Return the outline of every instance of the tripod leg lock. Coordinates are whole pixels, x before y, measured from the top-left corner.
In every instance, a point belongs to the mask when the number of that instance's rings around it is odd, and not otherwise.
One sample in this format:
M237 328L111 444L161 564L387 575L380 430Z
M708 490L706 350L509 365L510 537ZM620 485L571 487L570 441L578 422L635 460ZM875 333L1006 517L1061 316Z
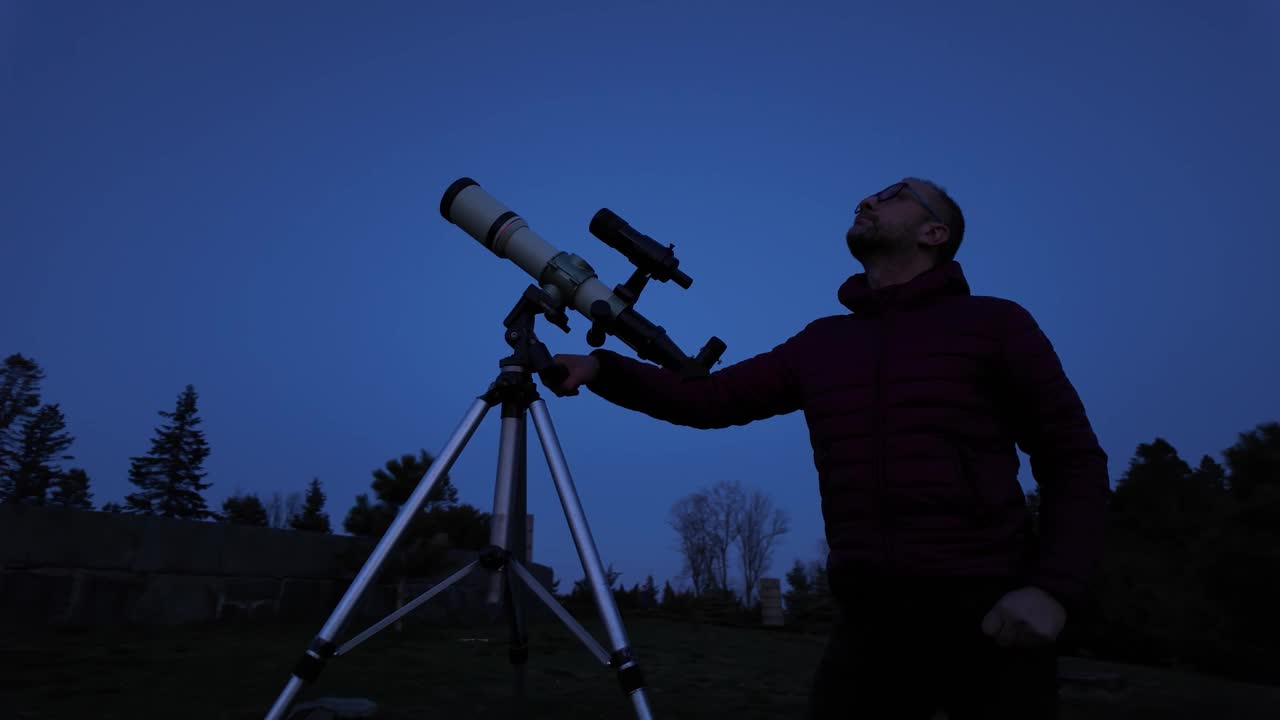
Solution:
M624 647L614 652L610 657L610 665L617 669L619 683L625 693L630 694L645 687L643 674L629 647Z
M299 659L292 674L307 683L313 682L320 673L326 661L333 656L337 648L336 644L317 636Z
M506 564L510 556L510 552L496 545L491 545L482 550L479 556L480 565L487 570L494 571L502 569Z

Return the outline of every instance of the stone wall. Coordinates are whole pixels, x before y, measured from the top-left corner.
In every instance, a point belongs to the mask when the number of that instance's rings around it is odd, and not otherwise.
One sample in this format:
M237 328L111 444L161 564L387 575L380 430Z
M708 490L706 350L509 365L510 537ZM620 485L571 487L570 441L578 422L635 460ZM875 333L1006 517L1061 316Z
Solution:
M0 505L0 622L76 624L172 624L248 618L291 621L327 618L376 543L371 539L225 524L46 507ZM461 622L491 617L491 611L482 607L488 574L479 569L414 611L407 621ZM361 620L382 618L396 608L397 589L389 580L370 585L354 615ZM444 567L432 577L410 579L407 586L409 600L475 558L476 553L450 550ZM547 587L553 575L547 566L529 565L531 572Z

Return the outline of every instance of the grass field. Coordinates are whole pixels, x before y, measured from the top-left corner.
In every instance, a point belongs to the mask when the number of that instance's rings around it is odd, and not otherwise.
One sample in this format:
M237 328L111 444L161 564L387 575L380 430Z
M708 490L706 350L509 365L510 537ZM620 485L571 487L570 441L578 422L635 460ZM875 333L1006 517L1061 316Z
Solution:
M219 627L54 629L50 628L6 628L0 636L0 719L261 718L284 686L294 661L320 626L312 625L230 625ZM388 629L330 663L314 685L305 689L301 697L364 697L378 702L380 718L399 720L435 718L634 718L611 669L600 666L572 635L555 622L533 625L527 678L528 696L517 713L510 703L513 672L507 660L506 627L454 628L411 626L401 634ZM651 618L627 618L627 630L645 669L651 705L655 718L802 718L807 686L824 641L820 636L683 623ZM1105 670L1122 673L1130 687L1117 697L1093 697L1063 690L1063 720L1126 718L1280 719L1280 688L1240 684L1193 674L1064 658L1063 670ZM601 639L600 628L587 625Z

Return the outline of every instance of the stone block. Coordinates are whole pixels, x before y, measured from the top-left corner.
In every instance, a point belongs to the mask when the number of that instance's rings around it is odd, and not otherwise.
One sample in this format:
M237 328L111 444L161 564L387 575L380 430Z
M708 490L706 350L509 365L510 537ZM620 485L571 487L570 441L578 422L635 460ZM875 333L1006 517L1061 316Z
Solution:
M69 608L74 579L71 573L64 571L8 571L0 574L0 613L27 623L49 623L63 621Z
M131 573L99 571L80 573L73 602L67 619L71 624L92 625L102 625L123 624L129 621L133 608L142 596L146 586L145 577Z
M221 579L212 577L165 575L153 575L148 578L142 594L133 608L129 618L130 622L162 625L207 622L217 618L218 601L221 590Z
M227 524L158 517L141 518L144 524L133 570L142 573L209 575L216 575L220 573L225 536Z
M0 566L11 568L74 568L127 570L132 566L137 548L141 540L143 528L142 518L91 511L44 506L0 505Z
M341 597L339 590L340 583L333 581L289 578L282 581L278 603L278 613L280 618L287 621L302 620L325 617L335 609Z
M277 616L281 581L274 579L251 579L229 578L223 581L222 589L219 595L216 616L219 620L260 620L273 618Z
M368 553L360 554L366 542L354 538L278 529L242 526L226 526L227 530L223 544L223 552L219 572L227 576L326 579L341 576L345 568L358 556L362 562Z

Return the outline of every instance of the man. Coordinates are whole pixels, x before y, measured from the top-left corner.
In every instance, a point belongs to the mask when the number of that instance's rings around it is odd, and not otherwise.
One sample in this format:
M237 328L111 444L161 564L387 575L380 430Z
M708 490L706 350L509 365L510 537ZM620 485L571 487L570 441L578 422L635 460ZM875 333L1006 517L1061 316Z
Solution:
M1027 310L1007 299L973 296L955 256L963 238L964 218L956 203L936 184L910 177L860 201L845 241L865 270L844 282L837 296L850 313L820 318L777 347L702 378L683 382L672 372L607 351L556 357L569 370L561 394L576 394L582 385L611 402L669 422L700 428L721 428L801 410L808 423L830 553L827 572L840 614L812 685L811 717L928 718L941 708L951 720L1056 717L1057 640L1069 613L1081 605L1101 554L1103 513L1109 488L1106 457L1051 344ZM1039 541L1033 546L1025 498L1018 480L1018 446L1028 453L1041 496Z

